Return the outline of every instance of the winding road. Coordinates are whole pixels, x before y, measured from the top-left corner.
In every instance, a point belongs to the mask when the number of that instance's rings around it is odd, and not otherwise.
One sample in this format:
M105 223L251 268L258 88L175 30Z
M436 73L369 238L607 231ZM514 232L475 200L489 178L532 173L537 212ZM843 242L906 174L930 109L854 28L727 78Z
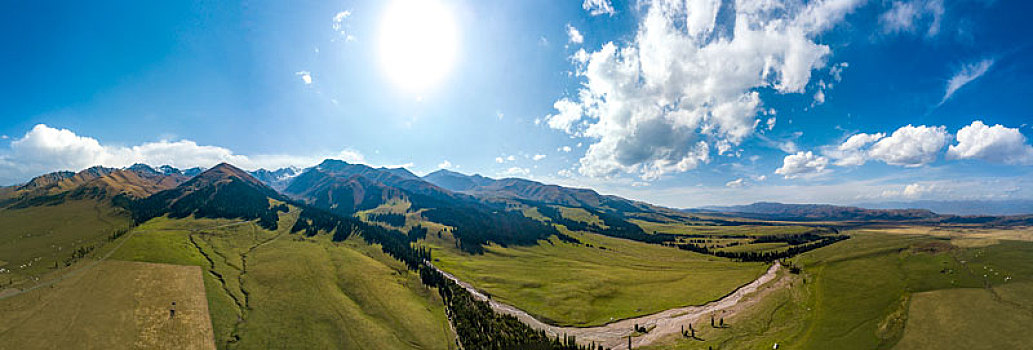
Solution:
M492 308L497 312L511 315L534 328L544 330L551 336L564 335L577 337L578 342L584 344L593 342L615 350L628 349L628 338L633 332L633 328L636 324L647 328L654 327L648 333L632 338L632 347L649 345L670 334L679 334L683 326L711 315L726 317L740 310L746 303L743 297L758 291L762 286L776 278L780 265L777 261L761 276L720 299L700 306L690 306L670 309L649 315L621 320L595 327L563 327L551 325L539 320L517 307L490 299L471 285L442 270L435 268L445 276L463 287L481 301L487 300Z

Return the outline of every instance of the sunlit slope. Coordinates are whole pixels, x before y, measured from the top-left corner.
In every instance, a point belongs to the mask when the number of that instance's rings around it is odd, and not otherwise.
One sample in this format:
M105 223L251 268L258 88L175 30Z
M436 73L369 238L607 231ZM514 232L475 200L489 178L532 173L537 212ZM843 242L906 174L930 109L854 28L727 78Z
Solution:
M92 267L70 275L51 286L37 289L0 301L0 349L83 349L150 348L189 349L215 349L200 267L191 266L115 261L103 261ZM174 303L175 315L169 315Z
M223 348L317 348L394 349L409 348L442 349L452 342L441 302L436 292L423 287L416 275L406 270L405 266L355 237L344 242L333 243L326 234L305 239L289 232L297 212L281 213L277 231L266 230L254 223L223 219L178 219L156 218L137 228L137 232L113 258L201 266L205 271L205 285L218 347Z
M1033 242L1001 240L992 245L960 247L950 240L920 235L903 235L853 231L855 238L804 254L792 260L803 269L800 275L787 274L782 288L766 297L755 306L728 320L729 328L712 328L707 324L696 325L703 340L692 340L673 336L653 348L660 349L771 348L777 343L780 348L805 349L873 349L894 348L909 349L954 348L992 349L1015 348L1033 342L1033 334L1015 329L1029 323L1033 310L1033 267L1028 263L1033 256Z
M106 203L89 200L67 201L57 205L41 206L17 209L0 209L0 289L26 286L81 259L85 255L109 242L112 235L129 227L131 222L128 214Z

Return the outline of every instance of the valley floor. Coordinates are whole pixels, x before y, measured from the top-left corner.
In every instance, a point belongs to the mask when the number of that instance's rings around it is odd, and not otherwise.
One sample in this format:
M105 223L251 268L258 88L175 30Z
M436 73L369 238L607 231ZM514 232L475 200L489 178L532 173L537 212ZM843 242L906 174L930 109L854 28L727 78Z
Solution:
M592 234L563 230L583 244L565 243L555 239L530 247L487 247L484 255L463 254L450 245L447 235L441 240L431 233L426 243L433 247L434 264L501 302L519 307L543 322L557 326L592 327L681 307L705 304L719 299L764 274L767 267L764 263L743 263L673 248Z

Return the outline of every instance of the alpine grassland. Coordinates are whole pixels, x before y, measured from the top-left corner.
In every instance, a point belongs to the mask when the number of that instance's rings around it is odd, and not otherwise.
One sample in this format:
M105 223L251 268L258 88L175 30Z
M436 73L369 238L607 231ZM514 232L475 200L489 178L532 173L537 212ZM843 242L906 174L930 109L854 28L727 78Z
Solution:
M726 327L710 327L708 320L697 325L699 339L672 336L652 347L657 349L762 348L822 349L908 349L953 348L980 349L1018 348L1033 341L1033 334L1019 330L1033 320L1033 269L1027 261L1033 252L1033 241L999 240L992 244L973 247L948 237L860 230L848 232L854 238L806 253L785 261L794 273L784 272L778 282L781 286L764 295L755 305L728 317Z
M763 274L768 265L761 263L743 263L655 244L650 244L580 232L571 232L560 226L561 232L577 239L580 243L563 242L554 237L535 246L487 246L483 254L469 254L459 251L446 234L439 239L435 233L428 235L427 244L432 246L435 265L486 292L496 299L520 308L544 321L558 325L583 327L600 325L621 319L650 314L675 307L701 304L718 299Z
M293 211L281 215L277 231L267 230L250 221L218 219L181 219L155 218L139 226L131 239L111 258L128 260L199 266L205 271L204 280L217 346L221 348L405 348L448 349L454 342L437 292L420 285L419 277L401 263L355 237L342 242L332 242L326 234L309 237L289 232L297 213Z

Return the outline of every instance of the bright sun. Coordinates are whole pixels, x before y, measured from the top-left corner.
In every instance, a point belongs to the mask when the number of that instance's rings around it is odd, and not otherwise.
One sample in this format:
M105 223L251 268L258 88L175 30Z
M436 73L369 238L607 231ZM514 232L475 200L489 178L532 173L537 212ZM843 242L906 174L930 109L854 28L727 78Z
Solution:
M449 9L436 0L394 0L387 9L381 23L379 46L381 63L388 76L403 89L415 92L424 91L442 79L451 69L455 59L458 43L458 30Z

